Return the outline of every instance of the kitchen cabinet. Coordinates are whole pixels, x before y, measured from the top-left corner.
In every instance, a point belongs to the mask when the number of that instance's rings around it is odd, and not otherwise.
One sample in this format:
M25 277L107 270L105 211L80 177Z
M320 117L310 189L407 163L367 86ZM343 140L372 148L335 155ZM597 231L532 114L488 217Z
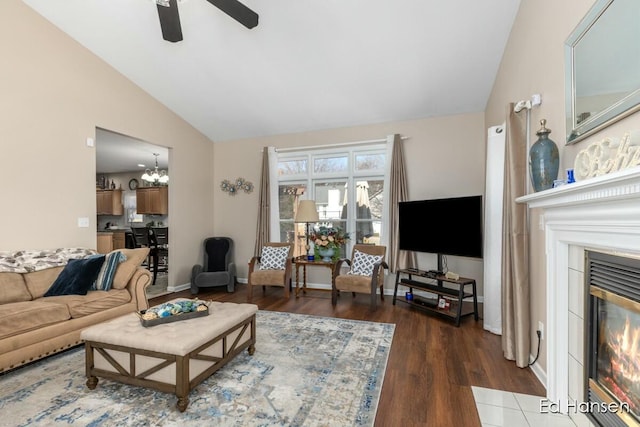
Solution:
M113 244L112 233L97 233L97 252L100 254L107 254L113 250Z
M137 214L151 214L164 215L168 214L168 187L165 186L161 187L150 187L138 188L136 191L136 208Z
M113 190L96 190L96 199L97 215L123 215L124 211L122 201L122 189L115 189Z
M101 254L106 254L112 251L117 249L121 249L125 248L125 230L117 230L119 231L107 232L97 232L97 252Z

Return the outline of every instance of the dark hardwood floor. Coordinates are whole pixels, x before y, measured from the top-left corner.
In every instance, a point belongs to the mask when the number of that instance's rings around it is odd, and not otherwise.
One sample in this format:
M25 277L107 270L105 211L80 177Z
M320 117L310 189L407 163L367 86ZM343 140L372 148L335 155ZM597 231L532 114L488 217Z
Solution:
M267 288L264 294L259 290L254 290L253 302L262 310L279 311L377 322L394 323L396 327L376 417L375 426L480 426L471 387L478 386L502 390L544 396L545 389L530 370L516 367L515 363L502 358L501 338L482 329L482 320L474 321L472 316L464 317L460 327L455 327L451 321L439 318L401 303L392 306L392 296L385 296L384 302L374 311L370 311L368 296L342 294L335 309L331 304L330 292L312 289L297 298L292 294L289 300L284 300L282 288ZM238 284L234 293L227 293L225 288L214 288L210 291L201 290L198 299L232 302L246 302L247 287L243 284ZM192 297L188 290L151 299L150 304L155 305L177 297Z

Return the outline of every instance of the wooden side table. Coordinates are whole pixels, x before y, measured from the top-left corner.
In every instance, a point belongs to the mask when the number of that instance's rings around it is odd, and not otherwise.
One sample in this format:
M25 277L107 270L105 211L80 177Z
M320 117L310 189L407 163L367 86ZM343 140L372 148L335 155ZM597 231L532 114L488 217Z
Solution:
M336 264L335 262L327 262L317 259L312 261L308 260L304 254L303 256L295 257L293 261L295 265L296 277L296 284L295 295L297 298L301 289L305 294L307 289L306 282L306 272L307 266L317 266L329 268L331 275L331 280L333 275L333 270ZM303 273L302 289L300 288L300 267L302 267Z

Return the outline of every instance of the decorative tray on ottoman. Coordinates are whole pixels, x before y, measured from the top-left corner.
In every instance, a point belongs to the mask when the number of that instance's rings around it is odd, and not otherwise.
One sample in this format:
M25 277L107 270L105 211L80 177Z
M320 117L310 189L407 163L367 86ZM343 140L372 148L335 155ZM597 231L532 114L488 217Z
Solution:
M140 318L142 326L149 327L172 322L191 319L208 315L209 311L208 307L203 301L193 300L181 300L183 301L168 302L136 313Z

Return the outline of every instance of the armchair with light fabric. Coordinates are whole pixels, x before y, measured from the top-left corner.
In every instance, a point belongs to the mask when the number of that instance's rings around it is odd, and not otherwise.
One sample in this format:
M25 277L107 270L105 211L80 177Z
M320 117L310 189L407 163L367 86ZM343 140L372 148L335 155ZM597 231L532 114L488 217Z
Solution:
M332 305L336 306L338 297L340 291L352 292L353 296L357 293L364 293L370 295L370 303L371 309L376 310L376 295L377 289L379 286L381 300L384 300L384 269L389 269L385 261L386 251L386 246L360 244L354 245L351 259L340 259L336 264L333 271L332 284ZM351 269L344 274L341 274L341 268L345 262Z
M276 286L284 288L284 297L288 300L290 293L294 244L290 243L268 242L263 247L260 256L255 256L249 261L248 278L248 286L247 301L251 302L253 294L253 286L262 286L264 294L267 286Z

